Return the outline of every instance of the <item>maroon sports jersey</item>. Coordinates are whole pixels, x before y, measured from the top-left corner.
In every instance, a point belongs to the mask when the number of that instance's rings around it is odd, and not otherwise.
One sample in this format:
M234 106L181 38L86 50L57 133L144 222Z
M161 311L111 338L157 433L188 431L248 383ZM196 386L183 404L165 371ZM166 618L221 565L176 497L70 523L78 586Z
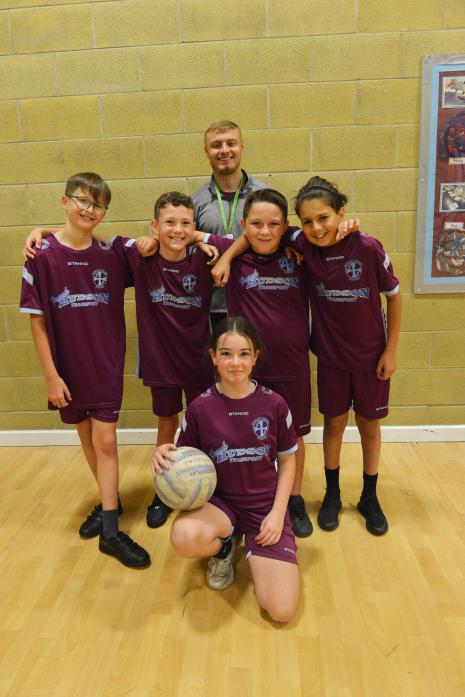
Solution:
M140 362L139 373L145 385L154 386L204 387L213 381L213 368L208 352L210 334L209 315L212 290L211 269L207 266L208 258L203 252L193 247L188 247L186 259L176 262L168 261L158 254L150 257L141 257L134 240L117 236L110 241L113 248L129 265L133 276L135 290Z
M399 291L399 281L394 275L392 265L380 242L373 237L360 233L353 233L333 246L321 248L308 242L302 232L298 231L292 237L297 250L303 253L309 274L310 301L312 314L311 349L321 362L345 371L365 371L374 370L386 344L386 323L380 297L381 292L387 296L394 295Z
M34 261L27 261L23 269L23 275L20 306L21 312L44 315L52 355L57 371L71 392L73 407L85 409L120 405L122 397L125 347L124 294L125 287L132 284L128 268L109 247L95 240L86 250L76 250L63 245L52 235L43 241Z
M249 250L234 259L231 268L230 278L226 288L228 315L243 315L257 328L264 344L265 349L258 360L254 375L258 380L263 379L280 381L285 380L309 380L309 313L307 275L303 265L298 266L294 258L287 259L283 246L277 252L267 255L261 255ZM234 240L211 235L207 242L216 246L222 253L232 244Z
M272 509L277 483L276 457L297 451L297 441L290 412L281 396L258 384L253 393L243 399L231 399L220 393L215 384L193 401L187 409L177 443L178 447L188 445L202 450L212 459L216 466L218 481L214 494L235 506L251 510Z

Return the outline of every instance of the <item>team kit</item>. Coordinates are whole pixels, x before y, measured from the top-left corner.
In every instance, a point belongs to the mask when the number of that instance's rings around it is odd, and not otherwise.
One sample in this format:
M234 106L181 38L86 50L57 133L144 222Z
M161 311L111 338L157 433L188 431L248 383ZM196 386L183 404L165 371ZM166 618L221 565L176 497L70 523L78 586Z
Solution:
M155 479L172 466L177 446L191 446L204 452L215 464L217 483L212 497L203 506L174 515L170 538L175 551L185 557L208 557L206 577L208 587L222 591L234 582L236 558L242 546L249 565L257 602L274 622L289 622L298 608L300 593L297 540L312 535L313 527L301 491L305 460L304 438L311 430L310 350L316 356L318 404L324 419L323 439L325 490L317 517L318 527L327 533L338 529L342 503L339 478L342 437L352 408L361 439L363 464L361 492L357 508L369 533L382 537L390 528L377 495L381 419L388 414L390 376L395 371L401 312L399 285L388 256L378 239L361 231L360 222L345 220L346 196L332 183L316 175L302 185L294 201L300 227L288 226L288 202L281 193L257 181L241 167L243 140L239 125L227 120L211 124L204 136L204 151L212 167L211 179L191 197L181 192L167 192L156 200L152 222L153 238L106 237L98 228L111 202L111 190L98 174L84 171L69 178L60 202L66 217L62 228L37 228L27 238L19 309L30 316L32 336L45 379L49 409L58 410L62 422L76 426L84 454L99 491L99 500L79 529L81 538L98 538L98 550L137 570L150 566L150 554L118 526L125 509L119 495L116 427L122 402L126 335L124 309L125 288L134 287L138 338L137 375L150 390L153 414L157 417L157 438L150 466ZM173 510L156 495L147 510L147 526L157 528L165 524Z

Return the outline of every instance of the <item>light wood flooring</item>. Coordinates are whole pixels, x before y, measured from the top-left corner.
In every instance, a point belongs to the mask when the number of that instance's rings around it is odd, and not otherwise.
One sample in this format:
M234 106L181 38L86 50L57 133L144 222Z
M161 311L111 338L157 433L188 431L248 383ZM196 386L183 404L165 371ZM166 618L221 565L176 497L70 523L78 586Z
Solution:
M152 554L152 567L137 572L98 552L97 540L82 541L76 531L97 497L78 447L1 448L0 485L0 697L465 697L465 443L433 444L384 444L379 494L391 526L385 538L371 537L355 508L360 490L361 464L360 445L343 446L341 523L337 532L323 533L315 524L323 489L321 445L307 446L308 467L303 487L315 527L312 537L298 542L303 591L298 616L286 627L274 626L257 609L246 561L240 560L235 584L222 593L210 591L204 583L205 561L178 559L169 546L169 524L156 531L146 528L145 510L153 495L148 465L151 448L144 446L121 446L121 493L125 512L119 524Z

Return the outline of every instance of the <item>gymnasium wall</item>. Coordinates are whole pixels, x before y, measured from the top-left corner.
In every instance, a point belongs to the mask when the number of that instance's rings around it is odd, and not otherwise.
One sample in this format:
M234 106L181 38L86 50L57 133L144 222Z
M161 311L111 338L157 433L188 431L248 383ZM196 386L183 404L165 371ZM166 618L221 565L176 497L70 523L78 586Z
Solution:
M213 120L229 117L242 125L246 144L244 166L291 198L311 173L321 173L337 183L350 197L349 213L361 217L364 230L382 239L401 281L405 307L398 371L392 385L390 424L453 424L465 422L465 295L413 296L417 177L422 55L429 53L461 53L465 45L465 3L461 0L388 0L240 0L93 0L0 0L0 303L0 429L60 428L59 417L46 411L46 393L29 332L29 319L18 312L23 240L32 225L61 223L63 219L59 201L65 179L76 171L94 169L109 181L114 196L104 228L133 237L147 232L155 198L168 188L192 192L203 182L210 169L201 149L203 129ZM149 392L134 376L136 332L133 294L127 293L128 350L123 410L120 427L147 427L153 425ZM321 423L315 408L314 423Z

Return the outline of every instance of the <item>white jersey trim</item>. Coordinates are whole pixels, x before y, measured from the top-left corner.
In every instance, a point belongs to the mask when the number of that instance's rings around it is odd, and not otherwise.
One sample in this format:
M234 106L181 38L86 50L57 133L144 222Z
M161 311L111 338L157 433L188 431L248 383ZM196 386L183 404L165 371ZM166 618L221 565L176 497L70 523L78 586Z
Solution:
M287 450L283 451L278 451L278 456L280 456L290 454L295 452L298 450L298 446L296 443L293 447Z
M388 297L396 295L399 292L400 288L400 284L398 284L395 288L389 291L382 291L385 296Z
M183 432L185 432L187 427L187 421L184 415L183 417L181 427Z
M289 429L292 424L292 416L290 411L289 409L286 418L286 424L288 428Z
M33 277L31 273L24 267L23 266L22 273L22 277L29 285L33 286L34 284Z
M20 313L25 313L32 314L43 315L45 314L44 311L37 309L29 308L25 308L21 307L20 309Z
M294 231L291 236L291 241L294 242L303 231L301 230L303 229L299 229L295 231Z

